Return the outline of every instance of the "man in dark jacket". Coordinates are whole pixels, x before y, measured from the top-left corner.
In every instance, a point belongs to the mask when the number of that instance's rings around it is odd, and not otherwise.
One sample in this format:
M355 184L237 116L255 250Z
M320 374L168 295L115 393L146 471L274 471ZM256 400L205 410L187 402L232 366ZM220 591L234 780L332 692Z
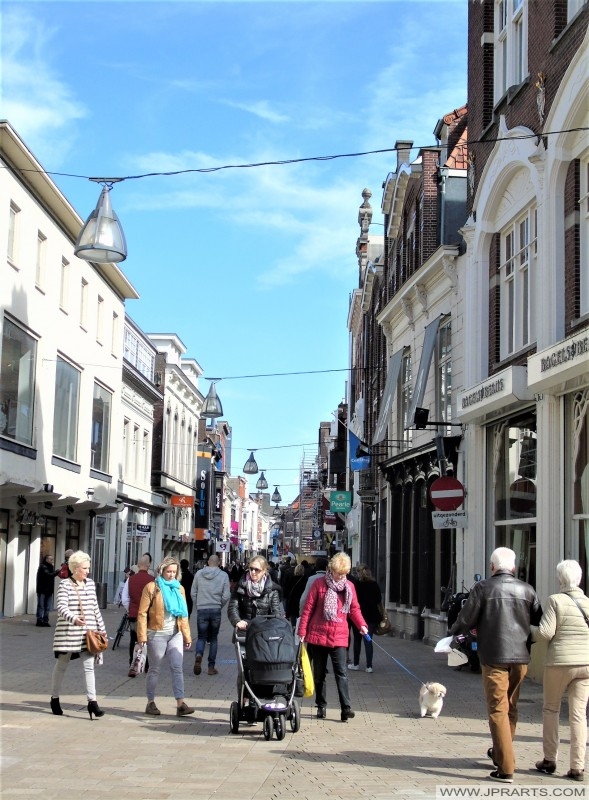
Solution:
M46 555L38 569L36 579L36 591L38 598L36 617L36 626L41 627L50 627L49 618L49 614L53 606L54 582L55 577L59 574L59 570L55 570L53 556Z
M538 625L542 614L541 606L533 587L515 577L516 552L502 546L491 553L491 577L475 584L456 621L450 630L451 634L463 634L476 627L477 632L478 652L482 668L483 682L487 705L489 724L493 745L487 753L497 768L489 774L491 779L512 784L515 765L513 744L518 716L517 705L520 689L530 661L530 625Z
M128 615L130 626L129 659L130 668L128 673L128 677L136 677L136 672L133 668L134 647L137 641L137 633L136 631L138 610L143 590L146 585L155 579L148 571L151 563L151 556L146 553L141 556L138 560L136 573L131 573L123 589L121 602L126 609ZM148 669L148 662L146 662L146 672Z

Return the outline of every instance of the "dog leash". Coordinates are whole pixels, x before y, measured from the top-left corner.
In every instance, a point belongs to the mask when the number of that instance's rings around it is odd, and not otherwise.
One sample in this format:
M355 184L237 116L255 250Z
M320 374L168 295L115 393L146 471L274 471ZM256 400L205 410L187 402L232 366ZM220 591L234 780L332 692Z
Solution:
M376 645L383 653L392 660L400 667L423 686L428 688L428 684L426 684L417 676L413 673L404 665L397 659L391 655L381 646L377 643L373 636L372 641L373 645Z

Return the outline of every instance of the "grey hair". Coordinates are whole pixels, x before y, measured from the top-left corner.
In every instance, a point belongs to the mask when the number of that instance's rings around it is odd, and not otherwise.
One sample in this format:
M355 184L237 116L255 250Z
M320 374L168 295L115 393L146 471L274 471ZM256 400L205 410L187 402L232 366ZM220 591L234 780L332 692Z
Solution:
M574 560L563 560L556 565L556 570L561 590L566 591L570 591L578 587L580 584L582 576L582 569L579 563Z
M87 564L90 565L91 560L90 555L80 550L74 552L69 556L68 563L69 570L73 573L78 567L83 566Z
M512 571L515 569L516 553L512 550L506 547L499 547L494 550L491 555L491 565L497 570L508 570Z

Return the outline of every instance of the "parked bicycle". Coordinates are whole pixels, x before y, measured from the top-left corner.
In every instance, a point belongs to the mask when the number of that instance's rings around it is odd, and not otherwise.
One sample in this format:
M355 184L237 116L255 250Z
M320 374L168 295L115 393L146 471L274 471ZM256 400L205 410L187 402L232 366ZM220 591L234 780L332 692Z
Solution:
M114 651L119 645L124 633L130 629L130 624L127 612L125 612L122 618L113 641L112 648Z

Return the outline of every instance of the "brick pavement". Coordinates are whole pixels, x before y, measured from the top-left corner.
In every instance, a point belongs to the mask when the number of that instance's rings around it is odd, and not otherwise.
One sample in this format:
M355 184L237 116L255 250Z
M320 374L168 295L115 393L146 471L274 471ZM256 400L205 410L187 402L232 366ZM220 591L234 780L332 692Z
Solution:
M235 694L236 665L229 622L224 618L219 643L218 676L192 675L193 653L184 655L186 698L198 710L191 717L177 718L166 666L161 676L157 700L162 717L145 717L145 677L128 678L128 633L117 650L105 653L105 664L96 669L98 701L106 716L91 722L87 714L81 663L73 662L68 669L61 698L65 716L53 717L49 708L53 629L36 628L33 615L0 621L1 792L3 798L58 798L71 793L89 799L117 796L134 800L235 800L344 800L348 798L435 798L435 785L498 786L487 777L492 766L485 754L490 745L480 675L448 668L445 656L436 655L430 646L386 636L377 638L373 674L350 672L351 695L356 717L348 723L340 723L334 679L329 678L327 720L316 720L311 699L303 701L301 730L293 735L288 724L285 740L264 741L261 724L243 725L236 736L229 733L228 711ZM541 686L526 680L522 691L516 751L518 763L516 785L580 787L557 777L543 776L530 768L541 755ZM420 683L392 660L392 655L420 680L438 680L448 687L446 702L439 720L420 719L417 697ZM122 612L113 605L103 612L110 636L114 635ZM568 729L565 722L558 776L568 769Z

